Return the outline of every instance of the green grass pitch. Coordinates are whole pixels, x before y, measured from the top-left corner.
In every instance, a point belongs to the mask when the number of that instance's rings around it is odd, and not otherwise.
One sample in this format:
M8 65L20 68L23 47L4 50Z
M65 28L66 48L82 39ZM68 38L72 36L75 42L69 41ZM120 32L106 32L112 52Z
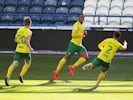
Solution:
M23 63L24 65L23 61L20 61L20 65L14 71L11 78L10 82L11 86L7 87L6 87L4 83L4 79L6 75L7 70L9 66L12 62L12 55L0 55L0 100L133 100L133 74L132 57L115 57L112 62L111 66L104 79L101 83L101 86L94 90L91 89L94 85L96 83L97 77L100 72L100 68L98 68L92 71L82 71L81 66L78 67L75 71L75 73L73 77L70 76L69 73L67 66L74 63L78 58L77 56L74 56L68 61L59 74L59 79L61 80L53 81L52 79L52 75L59 61L63 56L64 55L32 55L32 64L30 68L24 77L24 83L22 84L19 82L17 78L21 70ZM94 57L92 55L89 60L86 62L91 62Z

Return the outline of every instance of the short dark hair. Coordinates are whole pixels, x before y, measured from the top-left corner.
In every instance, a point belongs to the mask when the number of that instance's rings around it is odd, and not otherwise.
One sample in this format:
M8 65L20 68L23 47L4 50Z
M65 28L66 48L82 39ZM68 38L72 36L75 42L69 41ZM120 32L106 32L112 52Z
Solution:
M24 23L26 26L31 24L31 18L29 16L25 16L27 17L24 17Z
M120 38L122 33L118 31L115 31L113 34L114 37L119 38Z

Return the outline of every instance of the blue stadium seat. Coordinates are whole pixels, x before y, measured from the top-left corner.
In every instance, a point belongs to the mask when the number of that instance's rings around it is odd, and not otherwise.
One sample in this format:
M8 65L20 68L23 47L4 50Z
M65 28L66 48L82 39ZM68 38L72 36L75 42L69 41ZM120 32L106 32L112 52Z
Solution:
M82 8L80 7L73 7L69 9L69 14L78 14L82 13Z
M67 7L60 7L56 9L56 14L68 14L69 10Z
M31 13L34 14L32 13L37 14L42 14L43 7L39 6L34 6L30 8L30 13Z
M17 15L19 16L14 16L14 23L19 25L23 25L23 21L24 17L23 15Z
M54 7L50 7L48 6L44 8L43 11L44 14L55 14L56 8Z
M9 15L2 15L1 18L1 23L10 24L14 23L13 22L13 16Z
M50 6L57 7L57 1L55 0L46 0L44 3L45 8L46 6Z
M3 10L3 6L0 5L0 12L1 14Z
M69 0L59 0L58 3L58 7L70 7L70 5L71 1Z
M55 16L55 20L54 18L55 24L66 24L67 22L67 16Z
M44 0L32 0L31 2L31 6L43 6L44 2Z
M84 1L82 0L78 0L78 3L77 0L73 0L71 3L71 7L82 7L83 9L84 5Z
M41 18L41 23L44 24L53 24L54 20L54 16L46 15L42 17Z
M6 0L5 3L4 7L5 6L13 6L17 7L17 4L18 0Z
M3 6L4 6L5 0L0 0L0 5Z
M30 6L31 1L29 0L19 0L18 2L18 6Z
M6 13L15 13L16 11L16 7L14 6L7 6L3 8L3 12Z
M69 16L68 19L68 24L73 24L78 20L78 16Z
M29 12L29 7L27 6L21 6L17 8L17 13L26 14L30 13Z
M32 15L34 16L31 16L32 23L35 24L40 24L40 16Z

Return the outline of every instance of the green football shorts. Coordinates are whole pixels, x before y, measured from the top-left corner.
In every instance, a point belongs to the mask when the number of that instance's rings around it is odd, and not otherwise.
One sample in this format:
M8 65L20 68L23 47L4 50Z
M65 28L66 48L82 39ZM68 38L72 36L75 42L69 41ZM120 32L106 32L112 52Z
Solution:
M22 53L16 52L14 55L13 60L19 60L23 59L27 61L31 59L31 54L29 53Z
M108 70L110 66L110 63L107 63L96 57L92 62L93 65L97 67L100 66L101 66L103 70Z
M66 52L66 55L72 56L76 51L79 55L80 52L87 52L86 48L82 45L83 46L78 46L71 42L70 42L68 46L68 48Z

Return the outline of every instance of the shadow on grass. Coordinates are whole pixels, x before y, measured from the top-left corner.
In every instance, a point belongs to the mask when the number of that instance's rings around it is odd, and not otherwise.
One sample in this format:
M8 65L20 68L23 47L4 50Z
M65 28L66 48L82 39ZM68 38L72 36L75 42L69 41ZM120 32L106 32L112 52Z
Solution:
M84 85L78 84L65 84L67 83L71 83L71 81L67 80L59 81L49 80L49 81L44 83L32 85L20 85L8 86L0 85L0 93L133 93L132 89L130 90L128 89L133 88L133 87L132 83L131 85L103 85L99 87L93 87L93 85L89 85L83 84ZM116 88L119 87L117 88L122 87L126 87L127 89L123 91ZM34 88L38 88L36 89L34 91ZM80 88L75 88L78 87ZM109 86L109 90L108 88ZM22 87L22 91L21 89ZM104 89L105 87L105 91ZM110 88L111 87L113 88Z

